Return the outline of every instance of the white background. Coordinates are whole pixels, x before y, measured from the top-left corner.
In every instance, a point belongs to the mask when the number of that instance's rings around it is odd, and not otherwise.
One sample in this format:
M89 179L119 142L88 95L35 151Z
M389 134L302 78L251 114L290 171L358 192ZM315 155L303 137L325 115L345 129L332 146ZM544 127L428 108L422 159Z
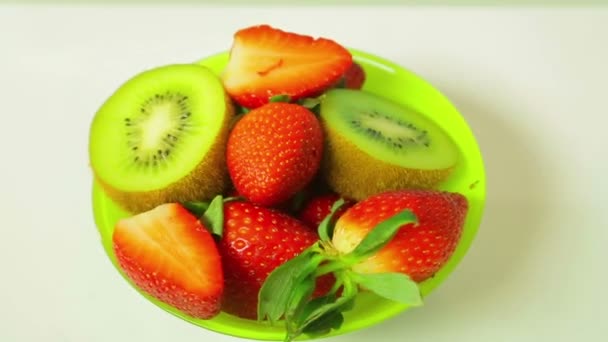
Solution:
M313 35L323 35L392 60L423 76L445 93L462 112L478 138L487 165L488 199L483 225L469 253L447 282L428 298L425 307L405 313L381 325L327 341L581 341L606 341L608 337L607 300L608 221L607 208L608 48L608 9L559 8L389 7L228 8L214 7L0 7L0 145L3 149L0 174L0 341L96 342L119 341L238 341L188 324L153 306L132 290L119 276L103 253L93 222L90 199L91 178L87 160L88 126L97 107L120 83L143 69L164 64L193 61L229 47L234 30L259 22Z

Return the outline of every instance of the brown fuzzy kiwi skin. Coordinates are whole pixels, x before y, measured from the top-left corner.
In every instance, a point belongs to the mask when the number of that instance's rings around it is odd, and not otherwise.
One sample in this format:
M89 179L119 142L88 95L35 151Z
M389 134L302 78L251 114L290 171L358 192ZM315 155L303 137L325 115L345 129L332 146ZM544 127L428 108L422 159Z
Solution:
M228 138L230 127L234 118L234 108L227 93L224 119L218 136L198 165L184 177L165 188L142 192L126 192L115 188L105 182L94 174L94 178L102 188L107 196L113 200L118 206L132 214L136 214L148 211L164 203L181 203L191 201L209 201L218 194L222 194L228 189L230 182L225 156L226 142Z
M332 190L344 197L359 201L376 194L387 191L406 189L427 189L434 188L448 177L453 170L453 166L448 168L433 170L409 169L390 164L374 158L369 155L327 125L323 124L326 142L321 170L324 179Z

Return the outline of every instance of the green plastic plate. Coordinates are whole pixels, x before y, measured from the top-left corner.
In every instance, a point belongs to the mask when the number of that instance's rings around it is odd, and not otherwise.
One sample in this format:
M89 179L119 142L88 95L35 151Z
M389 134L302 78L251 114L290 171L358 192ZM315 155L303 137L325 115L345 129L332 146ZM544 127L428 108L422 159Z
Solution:
M439 187L442 189L461 193L468 198L470 207L461 240L455 252L447 264L432 278L421 284L421 291L425 297L447 278L464 256L476 235L481 219L485 201L485 172L481 154L475 138L466 122L446 97L426 81L409 71L385 59L357 50L351 50L355 60L363 66L367 79L363 89L386 97L417 110L432 119L452 137L458 145L461 155L459 164L449 179ZM191 318L135 289L157 306L180 318L201 327L220 333L250 339L283 341L284 333L280 325L274 327L222 313L211 320L200 320ZM355 308L345 314L345 321L341 329L323 337L338 335L372 326L397 315L407 309L407 306L379 298L372 294L359 294ZM121 218L130 216L107 197L98 185L94 182L92 195L94 216L101 238L103 246L110 260L123 277L112 250L111 241L114 224ZM211 69L218 74L222 71L228 60L228 52L223 52L204 59L198 63ZM117 310L124 303L116 303ZM299 339L310 339L306 335Z

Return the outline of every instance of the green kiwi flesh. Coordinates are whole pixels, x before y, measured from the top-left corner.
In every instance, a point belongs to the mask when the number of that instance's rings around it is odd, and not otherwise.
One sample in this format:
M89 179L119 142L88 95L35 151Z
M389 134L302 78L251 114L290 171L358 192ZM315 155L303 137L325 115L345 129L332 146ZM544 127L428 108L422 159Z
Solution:
M110 197L124 208L132 212L140 212L151 209L163 203L196 200L207 200L224 191L229 181L225 164L225 144L228 134L228 128L233 116L233 108L220 80L212 71L202 66L185 64L174 64L150 69L135 76L122 85L110 96L96 113L91 126L89 140L90 163L95 177Z
M375 94L366 91L346 89L334 89L327 92L321 101L320 118L325 132L326 142L322 171L328 185L342 196L360 200L379 192L410 188L432 188L449 176L458 159L458 150L451 138L435 123L416 111Z

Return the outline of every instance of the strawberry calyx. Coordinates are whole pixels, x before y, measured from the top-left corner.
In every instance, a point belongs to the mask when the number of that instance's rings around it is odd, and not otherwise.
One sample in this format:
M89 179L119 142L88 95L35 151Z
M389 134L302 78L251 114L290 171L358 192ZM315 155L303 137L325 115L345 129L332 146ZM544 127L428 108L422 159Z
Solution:
M285 341L292 341L301 334L316 336L325 334L340 327L344 320L343 313L353 308L357 294L362 290L366 290L388 299L412 306L422 305L421 295L417 284L404 273L390 273L364 274L353 271L352 267L373 255L391 241L402 226L411 223L417 224L417 217L409 210L404 210L378 224L351 252L344 254L337 251L331 243L335 221L333 217L346 202L340 198L332 207L331 213L322 221L318 228L320 240L294 258L281 265L270 274L260 289L258 301L258 321L268 321L271 325L281 320L285 321L286 332ZM337 280L331 290L323 297L310 298L314 289L315 279L331 272Z
M316 115L319 116L320 112L320 107L321 99L322 99L324 95L322 95L318 97L309 97L301 99L297 103L308 109Z
M305 97L294 101L289 95L285 94L274 95L269 99L268 103L294 103L302 106L310 110L318 116L319 114L319 106L324 93L316 97ZM236 110L237 115L243 115L249 113L253 108L248 108L237 103L234 103ZM340 85L335 86L329 89L338 88L345 88L340 82Z
M344 206L346 202L343 198L339 198L339 199L335 201L331 208L330 213L323 219L319 225L318 229L318 233L321 241L325 242L330 243L331 239L333 235L333 230L335 226L335 221L333 219L339 210Z
M224 204L228 202L243 199L240 197L236 196L224 198L222 195L217 195L210 202L200 201L194 201L182 203L183 206L191 213L204 223L205 227L217 238L221 238L223 233L224 215L224 210L223 208Z
M278 94L280 95L276 95L272 96L269 100L269 103L291 103L291 99L292 100L290 96L286 94Z

